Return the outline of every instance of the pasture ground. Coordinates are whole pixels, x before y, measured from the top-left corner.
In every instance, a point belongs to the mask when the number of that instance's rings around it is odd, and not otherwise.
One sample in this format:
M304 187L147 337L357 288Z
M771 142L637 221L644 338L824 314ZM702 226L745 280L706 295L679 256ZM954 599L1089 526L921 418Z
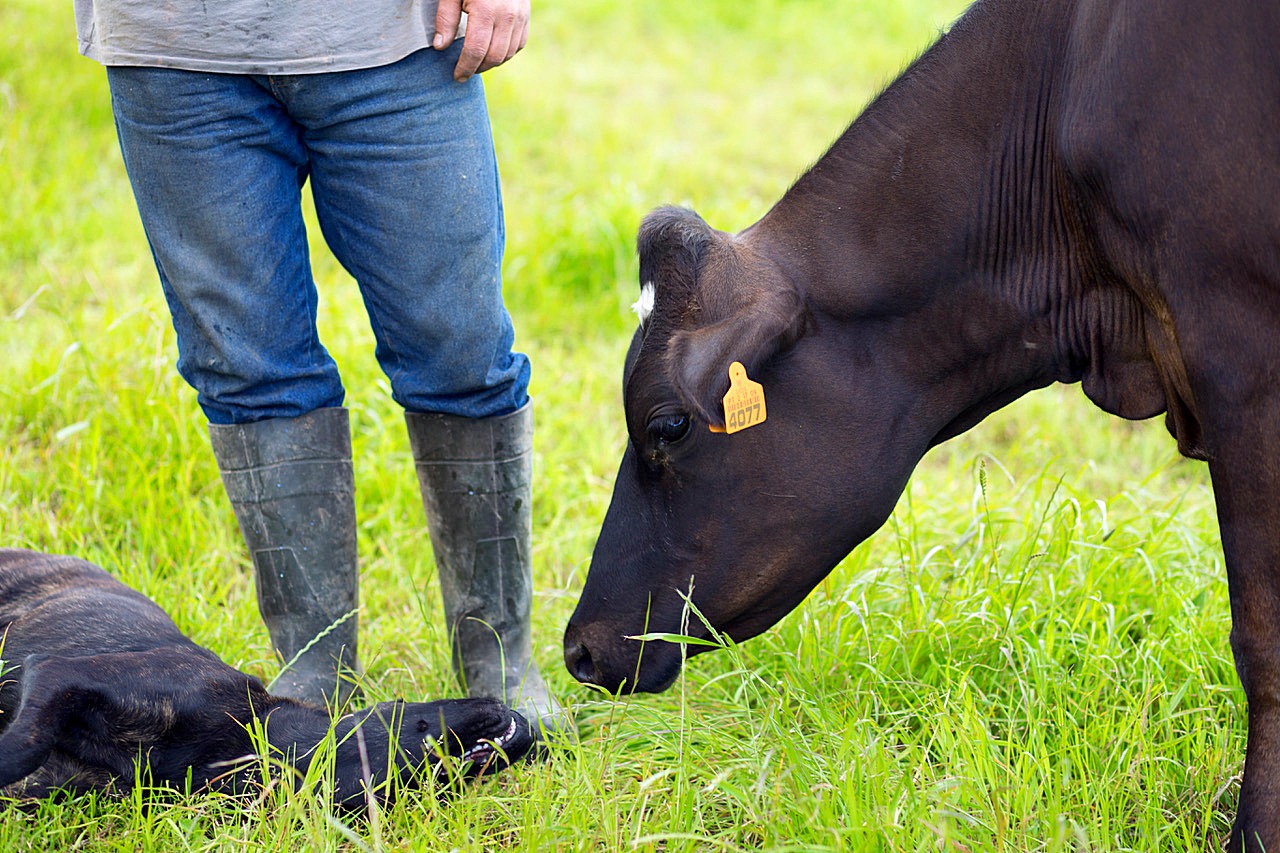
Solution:
M486 76L504 178L509 234L505 281L521 347L534 358L537 423L535 655L580 727L580 742L474 789L447 808L422 795L359 823L282 791L248 807L201 795L153 804L88 800L3 813L0 849L113 851L482 850L1195 851L1218 844L1235 806L1246 713L1229 655L1227 590L1205 466L1180 459L1159 421L1131 424L1104 416L1074 387L1037 392L926 457L887 527L847 559L794 614L762 638L695 660L669 694L614 701L575 684L560 665L560 636L581 587L623 442L618 381L636 292L633 236L641 215L660 203L687 203L728 231L749 225L840 132L854 114L962 8L957 0L878 0L872 3L558 0L537 5L530 47L510 65ZM235 665L269 678L275 670L233 517L223 495L194 396L174 374L174 339L116 149L102 69L77 55L70 4L5 0L0 22L0 544L76 554L101 564L161 603L190 635ZM368 699L454 696L433 567L400 413L390 401L354 286L317 241L323 336L344 371L353 418L362 560L362 648Z

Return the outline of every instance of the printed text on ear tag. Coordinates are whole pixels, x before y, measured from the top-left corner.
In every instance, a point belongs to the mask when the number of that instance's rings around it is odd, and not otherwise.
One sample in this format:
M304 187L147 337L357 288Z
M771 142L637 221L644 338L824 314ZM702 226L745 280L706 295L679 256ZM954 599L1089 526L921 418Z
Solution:
M731 434L763 422L766 418L765 400L762 386L748 378L743 365L735 360L729 368L730 388L723 400L725 427L710 426L711 431Z

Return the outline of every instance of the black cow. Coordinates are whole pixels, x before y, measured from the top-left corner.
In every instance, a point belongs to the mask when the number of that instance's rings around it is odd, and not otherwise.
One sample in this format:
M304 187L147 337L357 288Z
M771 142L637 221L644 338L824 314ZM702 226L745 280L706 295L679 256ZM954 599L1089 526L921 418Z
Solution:
M1280 849L1280 53L1280 4L1255 0L1149 3L1109 0L980 0L869 107L760 221L738 234L719 233L689 211L661 209L644 220L638 239L641 284L652 288L653 310L635 334L624 368L624 400L629 440L580 602L565 633L565 662L576 678L612 689L663 691L678 674L679 649L628 639L645 631L678 631L685 590L712 625L739 642L765 630L795 606L850 550L884 523L921 455L1032 389L1075 381L1102 410L1130 419L1164 414L1182 454L1208 462L1217 499L1233 613L1232 644L1250 713L1248 751L1232 847ZM767 421L734 434L716 434L734 360L767 390Z
M185 636L155 603L84 560L17 549L0 549L0 798L30 799L95 791L122 797L140 774L154 786L248 792L261 785L265 766L291 766L299 782L331 731L334 799L342 808L359 811L371 800L390 803L401 789L440 777L444 793L462 778L499 771L525 754L534 743L525 718L497 701L485 699L442 700L422 703L384 702L333 720L325 708L268 693L259 680L236 670ZM456 778L447 778L441 756L455 756ZM264 739L274 754L264 761L253 754Z

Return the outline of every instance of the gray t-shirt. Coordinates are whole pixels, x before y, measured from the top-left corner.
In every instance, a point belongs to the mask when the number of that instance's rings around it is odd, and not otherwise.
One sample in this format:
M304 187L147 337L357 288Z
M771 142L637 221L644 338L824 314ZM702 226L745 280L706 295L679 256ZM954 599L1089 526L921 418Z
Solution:
M386 65L432 44L438 0L74 0L80 53L105 65L143 65L225 73L288 74L349 70Z

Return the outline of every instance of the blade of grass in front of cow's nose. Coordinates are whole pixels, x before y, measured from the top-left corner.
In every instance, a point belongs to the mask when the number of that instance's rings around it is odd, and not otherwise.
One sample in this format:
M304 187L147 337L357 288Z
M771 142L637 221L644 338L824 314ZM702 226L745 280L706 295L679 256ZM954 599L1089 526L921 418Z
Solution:
M694 585L692 576L687 591L676 590L682 601L680 632L649 631L636 635L628 635L623 639L641 642L641 652L637 665L635 690L642 692L660 692L668 688L684 668L685 662L690 655L688 648L692 646L705 650L728 648L731 642L728 637L715 628L692 600ZM660 679L660 687L643 686L646 677L653 673L641 669L645 650L649 643L665 643L677 646L679 651L678 664L668 678ZM698 637L689 632L691 616L707 631L708 637Z

